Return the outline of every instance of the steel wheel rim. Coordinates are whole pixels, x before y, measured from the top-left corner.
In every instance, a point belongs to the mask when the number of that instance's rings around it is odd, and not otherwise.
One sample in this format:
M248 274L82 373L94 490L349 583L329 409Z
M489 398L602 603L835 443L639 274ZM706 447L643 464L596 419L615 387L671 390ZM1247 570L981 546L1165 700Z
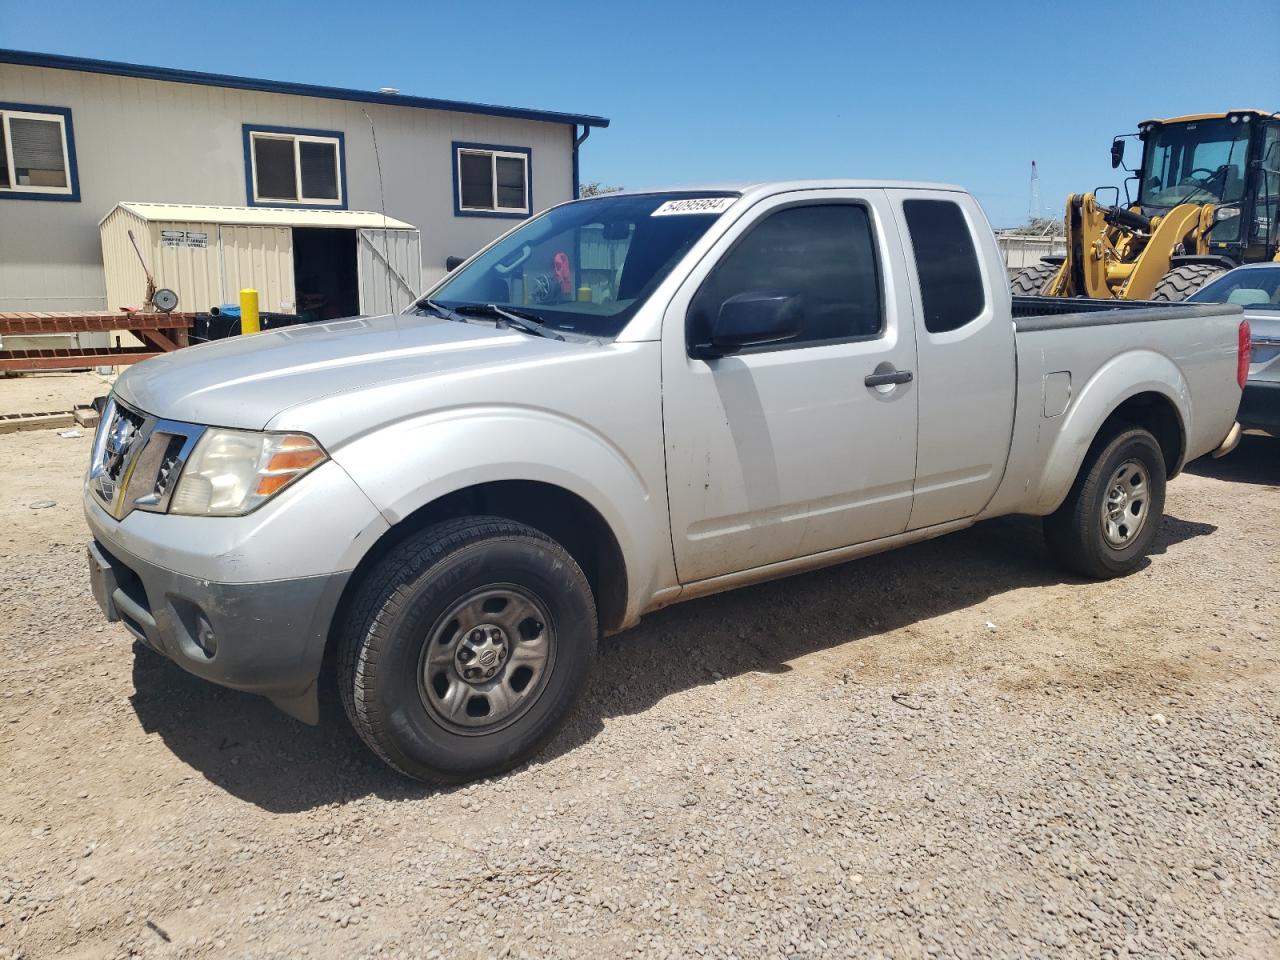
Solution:
M538 597L515 584L491 584L468 593L438 618L427 633L420 657L418 680L422 704L436 721L447 728L468 735L487 734L515 722L529 710L544 689L554 663L555 635L549 611Z
M1145 527L1150 511L1150 478L1145 464L1136 459L1128 459L1117 467L1107 484L1101 512L1102 531L1105 539L1112 547L1123 548L1132 543Z

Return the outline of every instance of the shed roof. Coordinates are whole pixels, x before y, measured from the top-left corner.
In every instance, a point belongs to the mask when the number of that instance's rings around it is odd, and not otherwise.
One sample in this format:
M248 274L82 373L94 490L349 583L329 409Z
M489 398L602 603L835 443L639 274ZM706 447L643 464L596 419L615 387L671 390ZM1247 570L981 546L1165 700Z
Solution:
M328 99L402 106L566 124L579 124L591 127L607 127L610 121L605 117L456 101L381 92L263 79L19 50L0 49L0 63L5 63L156 80Z
M206 205L125 201L117 204L117 208L122 208L147 221L282 226L409 230L416 229L413 225L377 212L304 208L285 208Z

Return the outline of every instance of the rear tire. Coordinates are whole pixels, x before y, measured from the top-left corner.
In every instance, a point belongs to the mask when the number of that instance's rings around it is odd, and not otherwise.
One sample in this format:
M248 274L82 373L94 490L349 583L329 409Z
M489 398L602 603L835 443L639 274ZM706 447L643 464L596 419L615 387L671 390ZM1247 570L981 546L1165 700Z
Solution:
M1056 275L1059 269L1059 265L1041 262L1033 266L1023 269L1011 281L1011 291L1014 296L1045 296L1044 288Z
M1163 302L1180 302L1186 299L1210 282L1228 271L1212 264L1185 264L1172 269L1156 284L1151 300Z
M1096 438L1064 503L1042 522L1049 551L1063 567L1081 576L1096 579L1108 579L1129 574L1139 567L1157 533L1163 516L1167 468L1159 445L1153 434L1139 427L1121 425Z
M413 536L378 562L357 588L344 623L339 652L339 686L347 716L362 740L386 763L407 776L430 783L453 784L506 771L529 758L551 738L566 719L585 684L596 650L597 620L592 590L578 565L560 545L534 528L496 517L470 517L439 523Z

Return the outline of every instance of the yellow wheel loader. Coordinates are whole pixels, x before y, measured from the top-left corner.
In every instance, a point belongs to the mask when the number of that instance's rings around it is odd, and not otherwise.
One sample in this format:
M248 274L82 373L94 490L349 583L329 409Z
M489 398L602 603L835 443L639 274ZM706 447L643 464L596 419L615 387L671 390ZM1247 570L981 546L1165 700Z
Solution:
M1111 149L1112 166L1134 174L1125 181L1126 205L1119 205L1119 187L1105 187L1068 197L1065 220L1067 255L1046 258L1013 278L1014 295L1134 300L1181 301L1223 272L1241 264L1280 258L1280 114L1257 110L1236 110L1142 122L1137 133L1114 138ZM1135 171L1124 164L1126 140L1131 136L1142 142L1141 166ZM1114 202L1108 205L1098 199L1106 191L1114 191ZM1129 199L1129 181L1137 180L1137 198Z

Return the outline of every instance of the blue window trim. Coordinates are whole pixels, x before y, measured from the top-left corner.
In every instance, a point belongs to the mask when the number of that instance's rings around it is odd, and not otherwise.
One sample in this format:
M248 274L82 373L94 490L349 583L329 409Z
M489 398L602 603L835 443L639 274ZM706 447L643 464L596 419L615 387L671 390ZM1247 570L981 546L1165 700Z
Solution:
M347 210L349 202L347 186L347 166L343 131L333 131L275 126L263 124L245 123L242 127L247 206L254 207L340 210ZM336 139L338 144L340 203L315 203L281 200L255 201L255 185L253 180L252 133L262 133L322 137Z
M515 146L453 141L451 145L452 170L453 211L455 217L480 217L492 219L512 219L521 220L531 218L534 210L533 185L532 148ZM526 204L529 212L521 213L465 209L461 208L461 196L459 162L459 154L460 150L472 150L524 154L526 161Z
M0 200L23 200L77 202L81 199L71 110L67 108L6 102L0 102L0 112L10 111L51 114L60 116L63 120L65 129L70 193L25 192L19 189L0 189Z

